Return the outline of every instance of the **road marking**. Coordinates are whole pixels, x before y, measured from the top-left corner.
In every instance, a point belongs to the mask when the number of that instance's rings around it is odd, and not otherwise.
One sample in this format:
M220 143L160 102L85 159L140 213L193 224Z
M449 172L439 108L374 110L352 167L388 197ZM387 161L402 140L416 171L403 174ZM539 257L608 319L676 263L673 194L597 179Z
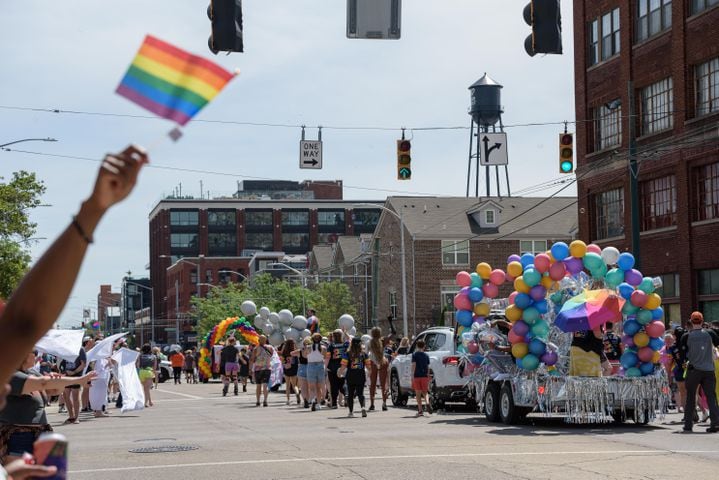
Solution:
M556 455L584 455L595 456L625 454L648 454L653 455L668 454L719 454L719 450L621 450L599 451L566 451L532 452L459 453L374 456L336 457L296 458L281 459L249 460L158 465L105 468L69 471L68 474L74 474L150 470L173 468L183 468L264 464L277 464L291 462L327 462L350 461L385 460L420 459L498 457Z
M181 396L196 400L199 400L204 398L202 397L176 392L158 389L155 389L155 391L165 393Z

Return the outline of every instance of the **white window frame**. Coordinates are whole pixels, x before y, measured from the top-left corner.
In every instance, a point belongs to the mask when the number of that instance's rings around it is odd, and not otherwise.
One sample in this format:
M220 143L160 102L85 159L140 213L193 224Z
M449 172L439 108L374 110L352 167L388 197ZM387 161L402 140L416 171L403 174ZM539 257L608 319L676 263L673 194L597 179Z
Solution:
M594 112L595 119L594 124L594 147L595 151L599 151L616 146L621 145L622 128L621 115L621 104L615 101L595 107ZM613 109L609 106L613 104L617 105Z
M536 240L532 239L532 240L527 239L525 240L520 240L520 247L519 249L521 253L530 253L535 255L541 253L547 252L549 244L549 240ZM532 242L532 251L523 250L522 245L523 242ZM536 244L539 242L543 242L543 248L538 248L539 245Z
M487 209L489 210L485 210L485 223L488 225L495 225L496 223L496 211L493 209ZM490 213L492 217L492 221L489 220L489 217Z
M671 76L640 89L641 115L641 134L646 135L668 130L673 128L673 80Z
M470 264L470 240L441 240L441 258L443 266L464 266ZM454 263L445 262L445 254L451 254L454 258ZM466 255L467 261L460 261L459 256L462 255Z

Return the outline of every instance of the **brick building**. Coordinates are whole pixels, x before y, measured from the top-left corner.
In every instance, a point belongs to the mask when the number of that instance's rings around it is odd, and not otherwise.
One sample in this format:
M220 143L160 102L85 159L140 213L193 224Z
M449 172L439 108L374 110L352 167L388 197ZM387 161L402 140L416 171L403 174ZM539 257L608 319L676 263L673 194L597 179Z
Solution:
M432 325L452 325L453 296L460 290L455 284L456 274L462 270L473 271L479 262L487 262L495 268L506 269L506 259L511 254L525 252L545 252L554 241L571 241L576 233L576 198L515 198L390 197L384 206L401 215L405 226L405 249L408 319L408 328L410 335ZM395 318L394 326L400 334L403 328L400 233L399 220L393 215L383 212L373 238L371 247L373 291L373 320L388 332L387 316ZM505 296L511 291L507 285L500 293ZM547 217L536 225L530 224Z
M119 314L121 302L121 294L112 292L112 285L100 285L100 291L97 296L97 318L103 331L115 332L120 329L120 316Z
M579 206L579 237L604 245L612 244L627 250L632 244L629 160L633 139L636 143L636 158L638 162L641 268L644 274L663 277L667 322L680 322L687 319L692 310L701 309L709 319L719 320L719 250L713 247L719 228L719 30L719 2L712 0L604 0L598 1L574 0L574 8L578 186Z

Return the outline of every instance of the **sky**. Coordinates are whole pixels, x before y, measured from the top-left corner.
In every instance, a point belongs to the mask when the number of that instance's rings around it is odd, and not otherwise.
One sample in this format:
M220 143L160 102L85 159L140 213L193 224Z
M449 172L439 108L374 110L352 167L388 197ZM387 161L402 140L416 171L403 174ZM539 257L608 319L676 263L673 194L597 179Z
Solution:
M563 125L514 126L574 120L572 2L562 2L564 54L530 57L524 52L524 39L530 32L521 15L526 1L472 0L404 0L401 40L347 40L345 0L246 0L243 4L245 53L213 56L206 47L210 29L205 2L169 0L79 1L23 0L3 3L0 19L0 143L31 137L54 137L58 143L20 143L16 149L83 159L0 151L0 177L21 169L35 172L47 187L42 206L31 213L41 239L31 247L36 260L68 223L90 191L102 156L132 143L148 146L151 161L130 198L110 211L101 222L74 289L59 322L61 326L79 325L83 307L95 307L100 284L111 284L118 292L123 275L148 275L148 213L158 201L182 183L183 194L200 195L200 180L210 196L231 195L240 180L255 178L294 180L344 180L346 199L383 200L389 195L465 196L469 130L410 130L428 127L469 127L469 86L486 72L502 86L503 122L507 126L510 182L514 192L558 177L557 139ZM113 92L147 33L242 72L196 119L308 126L307 139L316 139L316 126L323 126L323 170L299 170L299 127L276 128L194 121L187 125L184 138L174 144L164 138L173 125L167 120L131 117L150 114ZM412 140L412 180L396 180L396 142L403 126ZM55 109L113 115L50 113L25 109ZM390 130L334 129L329 127L382 127ZM177 171L172 168L199 170L205 173ZM549 195L560 187L541 192Z

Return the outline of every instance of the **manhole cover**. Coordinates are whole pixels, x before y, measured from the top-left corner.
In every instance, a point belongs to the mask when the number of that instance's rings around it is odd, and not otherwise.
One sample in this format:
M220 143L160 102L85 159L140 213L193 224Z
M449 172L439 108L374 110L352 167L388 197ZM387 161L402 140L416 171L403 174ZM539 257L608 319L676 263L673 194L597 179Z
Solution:
M179 452L190 451L199 449L199 446L187 445L167 445L165 446L145 447L133 449L129 450L130 453L166 453Z

